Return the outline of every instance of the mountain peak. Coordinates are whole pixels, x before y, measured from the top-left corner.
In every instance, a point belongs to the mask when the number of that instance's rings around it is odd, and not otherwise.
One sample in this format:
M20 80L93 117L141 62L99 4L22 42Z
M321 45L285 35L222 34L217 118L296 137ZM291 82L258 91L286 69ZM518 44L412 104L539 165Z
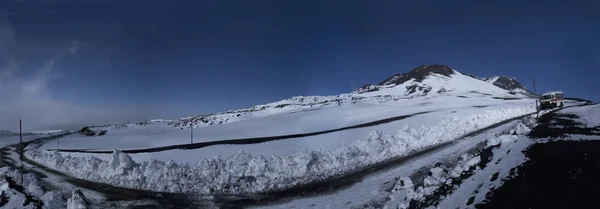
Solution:
M436 64L432 65L422 65L412 71L423 73L434 73L449 76L454 73L453 69L446 65L443 65Z
M529 96L531 96L535 94L529 90L516 80L517 79L512 77L506 76L493 76L491 77L487 77L483 79L481 79L485 81L494 84L494 85L512 92L519 92Z
M437 74L449 77L456 72L453 69L446 65L433 64L435 65L422 65L406 73L397 74L385 80L377 85L383 86L392 85L392 84L397 85L401 84L411 79L414 79L419 82L423 80L427 76L433 74Z
M471 79L478 81L484 81L509 92L510 94L514 95L518 93L527 96L533 96L532 92L518 82L515 78L506 76L496 76L481 78L473 75L461 73L446 65L435 64L431 65L422 65L406 73L401 73L394 75L375 85L369 84L363 86L355 90L354 93L365 93L395 88L399 92L395 92L407 96L417 92L413 89L422 90L419 95L426 95L429 91L436 90L432 86L431 82L438 83L444 83L448 84L450 78L454 79L452 86L446 86L438 90L441 92L445 92L458 86L464 87L463 83ZM480 84L473 82L473 92L476 88L480 88ZM403 86L407 89L405 93L403 88L399 88L396 86ZM433 79L425 83L422 83L429 78Z

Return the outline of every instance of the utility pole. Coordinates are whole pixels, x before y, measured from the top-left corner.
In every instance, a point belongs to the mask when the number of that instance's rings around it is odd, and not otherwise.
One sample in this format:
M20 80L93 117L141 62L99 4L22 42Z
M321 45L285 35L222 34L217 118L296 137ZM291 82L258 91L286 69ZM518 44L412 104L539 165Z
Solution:
M19 134L20 142L19 144L20 156L21 161L23 157L23 153L22 138L22 120L19 121L20 129Z
M537 94L536 85L535 78L533 78L534 94L535 98L533 99L535 99L536 113L536 118L539 118L539 113L540 109L538 103L538 98Z

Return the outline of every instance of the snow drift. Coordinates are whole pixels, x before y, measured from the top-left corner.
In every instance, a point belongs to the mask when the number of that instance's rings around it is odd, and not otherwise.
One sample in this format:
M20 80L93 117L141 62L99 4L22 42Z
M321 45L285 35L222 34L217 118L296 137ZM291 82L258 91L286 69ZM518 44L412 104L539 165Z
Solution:
M406 126L395 133L383 133L377 130L372 130L366 138L355 140L350 144L333 151L316 150L312 151L305 150L288 156L255 156L241 152L226 159L216 158L203 160L195 165L183 164L155 160L136 163L126 154L116 150L107 162L92 156L86 157L74 157L33 149L26 151L27 157L51 168L71 175L78 178L130 188L170 192L185 192L205 194L242 194L281 190L355 171L366 166L407 155L424 148L456 139L463 135L508 119L531 113L536 110L531 107L491 110L458 118L458 117L446 119L435 125L421 126L417 128Z

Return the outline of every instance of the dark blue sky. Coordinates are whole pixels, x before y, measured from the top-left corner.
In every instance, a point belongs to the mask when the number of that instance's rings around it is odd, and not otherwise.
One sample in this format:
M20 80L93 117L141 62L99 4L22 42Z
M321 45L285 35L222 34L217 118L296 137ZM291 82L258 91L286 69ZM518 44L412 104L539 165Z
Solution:
M207 113L246 107L299 95L324 95L348 92L367 83L376 83L394 74L408 71L422 64L446 64L462 72L479 76L504 75L515 77L531 89L534 76L538 82L538 91L561 89L569 96L600 100L600 15L598 1L411 1L397 0L365 1L258 0L141 1L101 0L76 1L30 0L12 1L0 0L0 25L13 34L4 51L0 51L1 61L7 62L9 57L20 65L17 77L29 77L48 60L58 57L53 72L58 75L46 87L54 99L78 104L143 108L152 117L177 117L195 113ZM75 50L68 56L64 55L67 49Z

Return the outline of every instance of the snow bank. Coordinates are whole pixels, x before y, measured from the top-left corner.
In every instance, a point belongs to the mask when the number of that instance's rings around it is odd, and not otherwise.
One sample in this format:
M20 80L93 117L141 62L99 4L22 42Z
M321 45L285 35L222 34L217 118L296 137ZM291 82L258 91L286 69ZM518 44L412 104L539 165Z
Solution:
M43 202L44 206L44 208L52 209L61 208L65 208L65 200L61 194L57 192L51 191L49 191L41 197L41 201Z
M519 138L515 135L504 135L497 137L493 137L487 140L486 148L487 147L495 146L501 144L505 144L508 142L514 141L518 139Z
M8 202L3 202L6 204L1 207L4 208L41 208L50 209L61 208L65 208L65 201L61 194L56 192L46 190L34 173L22 173L18 170L5 167L0 168L0 192L2 195ZM13 181L10 184L9 181Z
M418 128L404 127L396 133L383 134L381 131L373 130L366 139L355 140L350 144L334 151L306 150L287 156L253 156L247 153L240 152L226 159L216 158L203 160L195 165L179 164L172 161L167 162L154 160L136 163L125 153L115 151L109 161L104 161L94 157L74 157L38 150L26 152L27 157L52 168L79 178L131 188L169 192L188 192L208 194L239 194L281 190L351 172L366 166L403 156L430 146L450 141L470 132L480 129L501 121L533 112L531 107L493 110L460 118L456 117L444 120L435 125L422 126Z
M427 175L423 181L423 185L416 189L412 199L417 200L423 200L427 196L431 195L440 187L445 184L451 184L453 179L457 178L461 176L463 172L474 169L475 167L481 160L480 156L475 156L463 155L459 161L453 168L449 169L445 167L441 166L430 169L429 174L432 175Z
M481 161L480 153L473 155L465 154L460 157L459 160L451 165L441 165L431 168L425 177L421 186L415 186L412 182L410 178L406 177L399 178L391 192L389 200L386 204L386 208L409 208L412 200L422 203L429 197L433 195L441 195L434 193L442 187L451 188L452 191L459 187L451 184L461 181L466 176L462 176L465 172L474 171L481 171L482 169L477 166ZM533 122L530 117L521 121L518 121L516 125L503 134L489 138L486 142L486 148L501 144L503 148L510 144L505 142L512 142L519 139L518 135L524 135L531 129L522 122L529 124ZM430 204L437 205L434 203L425 201L425 205ZM441 201L446 197L440 197ZM469 192L468 196L473 196ZM486 176L488 178L491 174Z
M87 208L86 204L87 205L85 198L81 191L77 190L72 193L72 197L67 200L67 209L85 209Z
M409 177L401 177L396 183L393 188L389 199L384 208L395 208L404 209L409 208L412 200L419 201L425 200L427 196L432 195L441 187L445 185L449 185L453 183L453 179L458 179L465 171L474 170L481 159L480 156L474 156L465 154L451 167L441 165L430 169L428 175L423 180L423 185L416 187L415 186Z
M401 177L397 183L395 185L391 192L393 194L389 196L389 203L386 205L388 209L389 208L407 209L410 205L410 201L416 194L413 188L414 186L413 182L412 181L409 177ZM397 199L400 198L402 199Z

